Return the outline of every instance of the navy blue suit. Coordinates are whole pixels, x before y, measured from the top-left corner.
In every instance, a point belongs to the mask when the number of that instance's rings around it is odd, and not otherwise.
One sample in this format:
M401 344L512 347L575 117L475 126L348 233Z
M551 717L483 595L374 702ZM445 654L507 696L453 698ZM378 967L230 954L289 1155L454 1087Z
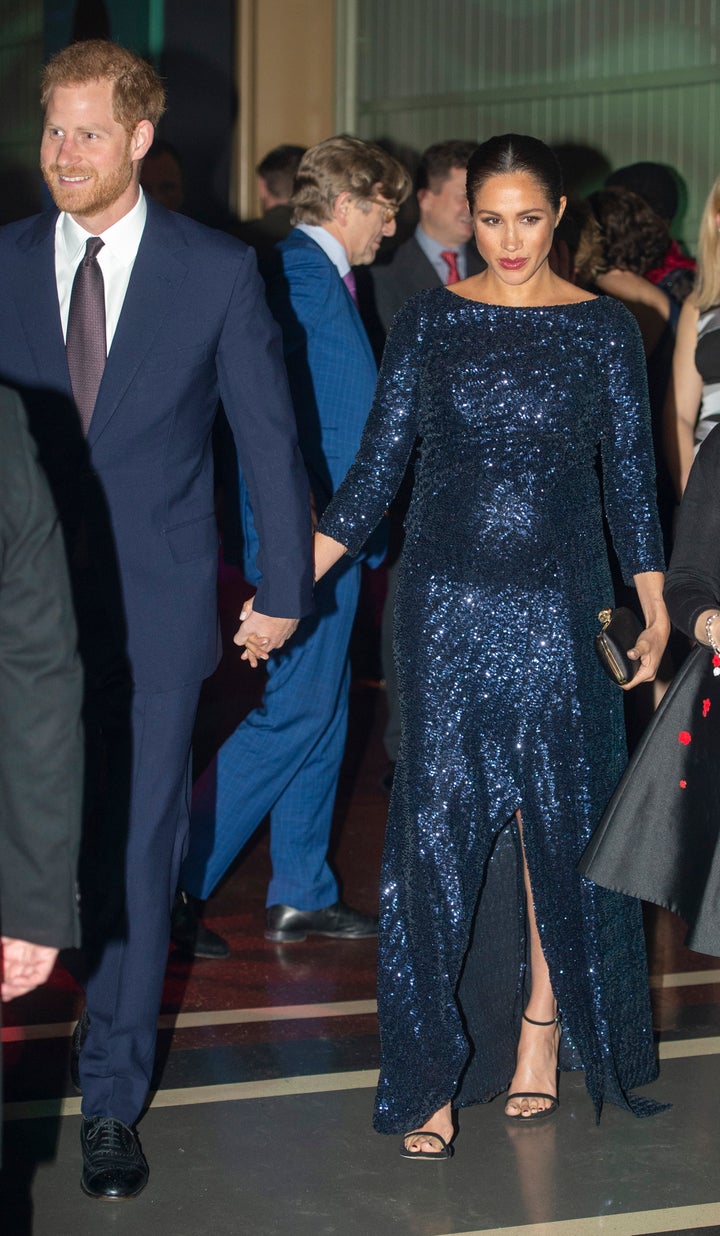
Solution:
M299 617L311 610L311 571L307 480L298 447L277 328L268 313L252 250L149 201L147 219L85 443L74 408L61 327L54 268L55 211L9 226L0 233L0 375L23 391L40 451L61 514L71 566L85 673L90 777L86 786L86 820L81 867L85 938L92 956L87 991L90 1030L81 1061L84 1115L109 1115L133 1124L144 1102L153 1064L156 1025L169 937L169 912L187 836L189 743L201 680L217 665L216 576L217 536L214 516L211 430L219 397L223 400L256 514L262 548L257 610L274 616Z
M316 587L315 615L305 619L289 648L270 661L264 702L230 736L196 784L193 796L189 853L181 875L181 885L199 897L207 897L260 822L270 811L273 876L268 892L267 904L288 904L307 911L322 908L337 901L337 885L326 858L335 794L346 734L349 684L348 645L357 602L361 570L357 561L344 560ZM374 358L359 313L336 267L313 239L296 228L278 248L279 266L268 282L268 301L282 329L285 360L296 414L300 444L319 515L355 457L373 397L377 374ZM253 495L244 487L241 496L245 550L244 570L250 582L258 582L253 562L256 539ZM379 537L374 557L382 556Z

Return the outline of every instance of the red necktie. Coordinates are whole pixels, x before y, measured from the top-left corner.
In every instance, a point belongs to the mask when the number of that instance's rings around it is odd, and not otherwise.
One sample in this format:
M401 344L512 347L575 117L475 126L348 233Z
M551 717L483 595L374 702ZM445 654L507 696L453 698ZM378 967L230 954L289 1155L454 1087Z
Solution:
M445 285L448 286L459 282L461 278L458 268L458 263L457 261L458 255L455 251L449 250L444 250L440 255L448 267L448 275L445 281Z
M103 276L96 255L105 243L98 237L92 237L87 241L85 254L76 272L71 293L66 338L66 351L73 392L83 431L87 435L106 361L106 326Z
M355 277L353 271L349 270L346 274L342 276L344 282L355 304L358 304L357 290Z

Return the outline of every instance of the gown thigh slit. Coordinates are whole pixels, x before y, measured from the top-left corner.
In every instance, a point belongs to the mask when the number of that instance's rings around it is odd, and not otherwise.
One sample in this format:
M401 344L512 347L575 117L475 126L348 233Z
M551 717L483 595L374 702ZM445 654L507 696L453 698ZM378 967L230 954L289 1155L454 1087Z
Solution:
M626 761L622 693L604 676L593 651L598 612L613 596L603 525L603 503L624 577L664 569L656 502L644 355L635 322L618 302L605 298L543 308L498 306L469 301L440 288L419 293L399 312L387 341L378 387L358 457L321 520L320 530L356 554L391 502L417 437L420 445L398 576L394 636L402 725L382 868L378 984L382 1064L373 1121L379 1132L401 1134L418 1127L451 1098L455 1105L487 1101L506 1089L512 1076L529 972L522 854L515 812L519 807L540 938L563 1023L559 1066L582 1069L597 1114L608 1100L645 1115L659 1106L627 1092L654 1079L657 1071L639 902L590 884L576 869Z

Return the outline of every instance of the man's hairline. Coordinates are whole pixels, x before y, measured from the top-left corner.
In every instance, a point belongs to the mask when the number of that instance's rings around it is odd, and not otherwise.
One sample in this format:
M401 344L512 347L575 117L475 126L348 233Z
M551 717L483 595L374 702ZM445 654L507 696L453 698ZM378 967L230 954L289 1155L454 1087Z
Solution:
M453 172L457 170L466 173L467 169L467 164L459 163L450 166L446 175L441 178L437 174L428 177L428 183L417 190L415 195L426 190L437 194L442 190L442 186L446 184L450 179ZM435 189L432 186L432 182L438 182L439 179L439 188Z
M131 136L139 124L146 122L152 125L154 132L158 126L152 122L148 116L142 116L135 123L132 128L128 128L117 116L115 105L115 89L118 80L118 76L101 75L54 83L48 90L47 99L43 112L43 120L47 121L51 97L54 91L59 88L63 89L107 82L111 85L111 106L113 120L123 128L126 133Z

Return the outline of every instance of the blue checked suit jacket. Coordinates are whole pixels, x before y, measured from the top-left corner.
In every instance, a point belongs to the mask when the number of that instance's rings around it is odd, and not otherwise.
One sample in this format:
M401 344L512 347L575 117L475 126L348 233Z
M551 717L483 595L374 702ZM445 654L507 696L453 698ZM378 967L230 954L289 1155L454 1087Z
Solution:
M268 276L267 285L269 307L282 330L284 355L296 417L299 441L319 517L354 460L373 399L378 370L360 314L334 264L315 241L296 228L277 248L278 259ZM260 579L255 569L256 539L249 500L243 488L241 499L246 577L254 584ZM371 565L376 565L384 555L386 531L383 526L370 542L365 555Z

